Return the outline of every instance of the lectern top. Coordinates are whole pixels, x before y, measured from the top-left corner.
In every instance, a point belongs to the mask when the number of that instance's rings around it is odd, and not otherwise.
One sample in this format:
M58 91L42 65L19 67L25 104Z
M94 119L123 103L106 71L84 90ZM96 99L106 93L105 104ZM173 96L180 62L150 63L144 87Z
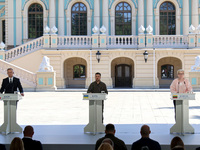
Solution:
M14 94L11 93L7 94L0 94L0 100L7 100L12 101L21 100L22 98L23 97L19 94Z
M107 98L107 94L105 93L83 93L83 100L106 100Z
M171 93L171 99L174 100L195 100L195 93Z

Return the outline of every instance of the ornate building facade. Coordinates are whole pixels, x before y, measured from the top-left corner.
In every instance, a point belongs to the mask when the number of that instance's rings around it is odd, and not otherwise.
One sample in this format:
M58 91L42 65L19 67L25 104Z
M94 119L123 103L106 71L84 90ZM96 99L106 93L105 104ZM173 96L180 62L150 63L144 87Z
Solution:
M189 78L190 67L194 64L196 56L200 55L200 22L200 0L0 0L0 40L5 43L5 51L1 51L1 58L7 62L0 62L6 66L12 66L19 70L18 77L28 74L29 78L24 77L24 85L31 88L38 84L34 77L44 56L50 57L50 62L56 73L56 86L59 88L74 87L87 87L94 78L94 72L102 72L102 79L110 88L117 87L142 88L157 88L168 87L173 79L176 78L176 71L182 67L185 71L185 76ZM2 66L1 73L5 72ZM20 73L24 69L26 73Z

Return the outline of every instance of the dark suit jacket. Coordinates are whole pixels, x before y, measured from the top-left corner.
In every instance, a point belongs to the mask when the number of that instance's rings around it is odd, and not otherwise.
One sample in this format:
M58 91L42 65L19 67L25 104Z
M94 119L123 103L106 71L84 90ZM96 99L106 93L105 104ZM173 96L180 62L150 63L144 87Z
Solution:
M41 142L39 141L34 140L30 138L25 138L21 139L23 140L25 150L42 150L43 149L42 146Z
M1 144L0 145L0 150L6 150L5 145Z
M114 144L114 150L127 150L127 148L124 142L116 137L112 134L106 134L104 137L99 139L96 143L95 150L97 150L101 144L104 139L108 138L112 140Z
M4 93L2 92L9 93L14 93L14 91L17 91L17 87L19 89L20 93L23 93L23 89L21 85L21 83L19 79L15 77L13 77L13 83L9 83L9 78L8 77L4 79L3 80L2 85L0 91L0 93Z

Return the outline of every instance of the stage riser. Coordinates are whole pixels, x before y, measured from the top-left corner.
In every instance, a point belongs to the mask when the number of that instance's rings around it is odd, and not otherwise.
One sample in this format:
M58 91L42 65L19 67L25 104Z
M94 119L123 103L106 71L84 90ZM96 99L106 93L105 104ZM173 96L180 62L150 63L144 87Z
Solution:
M95 149L95 145L66 145L58 144L52 145L54 144L50 145L52 144L46 144L44 145L43 143L43 150L93 150ZM185 145L185 149L190 150L194 150L198 147L200 147L199 145ZM164 150L168 150L170 149L170 145L161 145L161 149ZM131 145L127 145L128 150L131 150ZM9 147L11 146L7 145L6 144L6 149L9 150Z

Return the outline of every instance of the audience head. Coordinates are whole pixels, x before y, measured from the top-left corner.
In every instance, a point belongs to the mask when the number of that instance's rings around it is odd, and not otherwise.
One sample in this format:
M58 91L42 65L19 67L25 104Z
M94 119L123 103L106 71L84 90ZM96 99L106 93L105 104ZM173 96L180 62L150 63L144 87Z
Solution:
M16 137L12 140L10 147L10 150L24 150L24 145L22 140L20 139L22 138Z
M24 132L24 136L29 137L31 137L31 139L34 133L34 130L32 126L26 126L24 129L23 134Z
M116 131L115 128L116 127L112 124L107 124L106 126L105 133L108 134L113 134L114 135Z
M103 143L107 143L110 144L114 149L114 143L110 138L106 138L101 142Z
M113 150L112 146L108 143L103 143L99 146L98 150Z
M141 135L143 138L148 137L149 137L150 132L151 134L150 127L147 125L143 125L141 128L141 132L140 130Z
M173 138L171 142L171 147L170 145L171 149L172 150L184 150L184 144L181 138L177 136Z

